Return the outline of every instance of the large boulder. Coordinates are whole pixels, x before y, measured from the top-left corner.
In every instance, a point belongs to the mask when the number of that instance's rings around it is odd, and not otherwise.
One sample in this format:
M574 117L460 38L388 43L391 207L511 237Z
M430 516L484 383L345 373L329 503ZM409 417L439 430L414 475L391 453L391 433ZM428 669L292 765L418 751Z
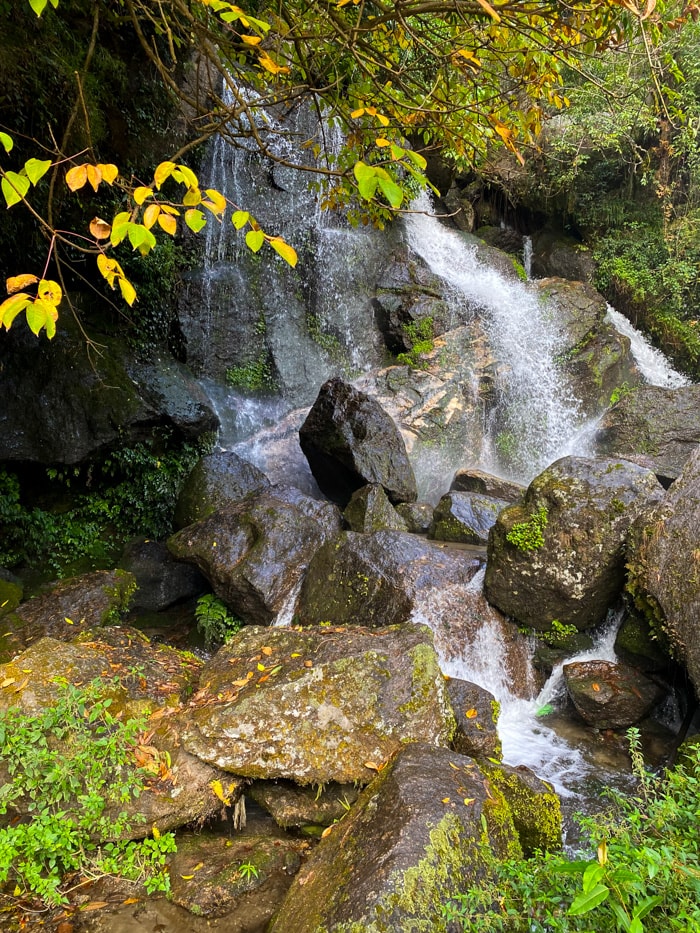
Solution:
M199 460L185 482L178 498L174 515L174 522L177 528L182 528L206 517L218 509L235 501L252 492L258 492L270 485L269 481L263 472L255 466L231 451L220 451L203 457Z
M342 933L353 930L375 933L415 930L446 931L443 905L488 873L489 858L518 856L521 851L507 802L471 759L445 749L414 744L404 748L363 793L351 812L325 837L297 875L284 902L270 929L271 933Z
M303 583L297 607L297 620L301 625L329 623L379 626L407 621L424 623L432 628L444 671L451 676L468 678L465 669L481 668L480 647L483 631L491 632L498 644L500 673L521 696L531 695L527 643L517 628L486 602L480 590L483 555L400 532L380 532L369 534L347 532L322 547L313 558Z
M469 757L498 759L502 759L502 748L497 729L497 724L500 707L493 694L478 685L456 678L448 678L447 687L457 726L453 742L454 750Z
M700 442L700 384L674 388L665 388L654 386L639 387L623 396L601 419L594 437L595 450L599 456L622 457L654 471L666 487L680 475L686 462Z
M447 747L456 727L429 628L407 624L376 630L317 627L304 630L248 626L226 644L202 670L201 689L190 706L182 743L185 749L213 765L243 777L265 779L288 778L300 784L368 783L383 763L405 743L418 741Z
M603 296L590 285L563 279L550 278L537 281L538 287L555 309L557 323L564 335L563 345L560 352L561 365L581 402L583 412L590 417L598 414L609 405L610 398L615 389L623 385L638 385L642 379L630 351L630 339L620 334L607 317L607 303Z
M395 530L406 531L407 527L405 521L391 504L382 486L377 484L372 484L360 488L354 492L343 513L343 517L347 526L354 532L369 532L383 530Z
M450 485L449 491L466 492L476 493L509 502L514 502L520 499L527 488L520 484L476 469L460 468L455 474Z
M577 711L586 723L600 729L625 729L647 716L665 694L663 688L639 671L624 663L599 660L566 663L562 671L568 693Z
M124 340L103 334L93 335L104 350L98 354L88 354L84 336L69 313L59 319L57 338L52 341L38 340L25 328L16 328L5 337L0 348L0 387L4 401L0 409L0 461L30 461L43 464L75 464L113 447L133 444L151 437L154 427L175 428L183 437L194 437L216 430L219 422L205 393L183 365L166 356L147 363L139 362Z
M333 539L341 527L340 513L334 505L313 499L290 487L277 486L224 507L206 518L179 531L168 540L168 548L178 559L194 563L209 580L214 591L244 622L267 625L286 609L291 611L297 590L312 556L323 543Z
M503 612L525 625L544 631L549 629L553 620L585 630L603 621L610 606L620 594L624 580L624 544L629 527L646 505L663 497L663 490L653 473L627 461L565 457L553 464L532 481L522 502L505 508L491 531L484 587L486 598Z
M696 691L700 696L700 586L698 569L700 565L700 447L696 446L689 458L680 477L673 483L662 502L640 517L632 530L628 552L628 571L627 590L637 609L644 617L656 639L669 650L674 658L684 664Z
M197 568L175 560L164 543L140 538L128 543L121 556L120 561L121 568L132 574L136 582L136 590L130 605L132 611L157 612L199 595L207 590L207 582Z
M336 377L325 382L299 433L301 446L319 486L330 499L345 507L355 490L369 483L377 483L383 486L391 502L414 501L417 497L415 477L407 455L405 445L396 425L376 400Z
M500 511L507 505L506 501L475 493L461 492L454 491L444 495L434 510L433 519L428 533L430 538L442 541L457 542L478 545L486 545L490 530L495 522Z

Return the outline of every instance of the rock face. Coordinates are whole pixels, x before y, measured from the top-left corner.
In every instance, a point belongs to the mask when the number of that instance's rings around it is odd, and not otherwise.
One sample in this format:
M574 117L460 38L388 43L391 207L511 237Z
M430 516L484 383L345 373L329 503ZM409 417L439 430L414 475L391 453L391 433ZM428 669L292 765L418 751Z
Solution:
M452 747L461 754L477 758L502 758L502 750L497 728L499 705L491 693L480 686L455 678L449 678L447 682L448 693L455 716L457 727Z
M129 608L134 611L161 611L179 602L196 596L206 591L207 585L203 576L195 567L176 561L163 543L141 538L129 543L121 556L120 563L123 569L133 574L137 588Z
M252 492L258 492L270 485L269 480L257 467L230 451L221 451L201 458L188 477L180 493L175 511L174 520L176 527L182 528L206 517L218 509L235 501Z
M337 377L325 382L300 431L300 444L319 486L331 500L345 507L355 490L369 483L377 483L383 486L391 502L413 501L417 498L416 483L403 440L394 422L374 399Z
M514 482L475 469L460 469L455 474L450 485L450 491L467 492L472 492L510 502L515 502L524 494L526 487Z
M375 630L314 627L305 631L247 626L223 648L202 671L199 700L190 707L182 746L207 762L239 776L265 779L286 778L301 784L369 782L381 765L405 743L418 741L447 746L456 727L429 629L423 626L406 625Z
M342 819L360 794L356 785L331 783L319 788L311 786L301 786L291 781L255 781L246 789L246 794L271 814L277 824L281 827L327 826Z
M147 364L134 361L132 352L123 341L100 334L96 342L106 345L105 351L92 357L87 353L84 337L72 323L70 314L61 316L55 341L37 340L25 328L17 328L5 337L0 353L0 386L4 400L0 413L0 461L30 461L43 464L74 464L112 447L132 444L149 437L156 426L176 428L184 437L195 437L218 428L218 420L204 392L184 366L168 356ZM41 404L27 405L27 399L41 399Z
M632 530L628 552L628 573L627 590L637 608L645 618L655 636L670 649L672 656L685 665L696 690L700 695L700 585L698 581L698 569L700 565L700 447L696 447L687 462L681 475L669 489L664 500L647 514L642 515Z
M395 530L406 531L407 527L405 522L390 503L382 486L376 484L372 484L355 491L344 511L343 516L347 526L354 532L369 532L383 530Z
M638 671L626 664L595 660L584 662L575 662L564 665L563 672L568 693L578 713L587 723L600 729L624 729L636 723L649 713L664 694L663 689Z
M556 462L532 481L522 502L508 507L501 512L490 536L484 590L487 600L522 624L546 631L554 620L585 629L600 623L622 588L624 571L623 546L629 526L648 503L662 499L663 491L652 472L625 461L566 457Z
M429 537L437 540L482 545L487 543L490 530L500 512L507 502L477 493L451 492L442 497L435 510L429 532Z
M340 531L340 513L331 504L311 499L290 487L270 487L269 491L249 496L180 531L169 539L168 546L175 557L195 564L209 580L214 591L237 614L247 623L268 624L284 609L293 597L311 558L321 544L333 538Z
M608 406L612 392L624 384L631 386L638 385L641 378L630 352L630 340L621 334L606 318L607 305L605 299L590 285L563 279L551 278L538 281L537 286L556 307L557 322L565 334L565 343L561 352L562 366L582 404L582 409L588 417L598 414Z
M700 442L700 386L692 385L669 389L652 386L639 387L621 398L602 418L594 438L596 452L601 456L623 457L654 471L666 486L680 475L687 460Z
M341 933L352 930L374 933L408 930L445 931L442 905L488 871L484 852L490 850L498 856L518 855L520 850L509 809L499 792L490 787L473 760L447 750L416 744L406 747L363 793L352 811L324 838L296 878L270 929L271 933ZM486 851L479 844L485 836Z

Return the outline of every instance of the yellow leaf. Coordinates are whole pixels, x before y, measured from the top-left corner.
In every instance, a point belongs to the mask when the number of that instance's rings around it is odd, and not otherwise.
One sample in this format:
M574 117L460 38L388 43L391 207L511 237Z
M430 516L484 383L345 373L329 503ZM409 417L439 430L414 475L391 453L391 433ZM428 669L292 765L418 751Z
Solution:
M476 709L472 708L465 712L465 715L467 719L472 719L477 717L478 713Z
M152 832L153 838L157 840L160 839L161 835L160 831L158 830L157 826L153 825Z
M273 649L269 646L263 646L261 649L261 653L266 656L270 656L272 653Z
M325 838L326 837L331 833L333 829L333 825L330 825L325 828L321 834L321 838Z
M182 204L189 207L193 207L200 204L202 200L201 192L197 186L188 189L183 198Z
M599 692L600 690L600 685L597 683L592 683L592 690L595 692Z
M177 229L177 222L174 217L163 213L158 216L158 224L165 232L171 236L175 236Z
M16 682L16 678L12 677L8 678L7 678L0 683L0 688L5 688L9 686L10 686Z
M145 209L143 216L143 223L146 228L149 229L154 225L161 211L160 205L156 203L152 203Z
M100 163L97 165L101 172L102 178L101 179L111 186L118 176L119 172L118 167L111 163L106 164Z
M258 45L261 41L261 37L256 36L252 35L240 35L241 40L248 45L254 46Z
M102 173L98 165L93 165L89 164L86 166L87 180L95 192L96 192L102 180Z
M380 137L375 140L376 146L382 148L390 145L390 141L384 138Z
M225 794L223 786L220 780L213 780L209 785L219 800L226 806L230 806L230 798Z
M474 802L476 798L465 798L463 802L465 803L463 804L467 806L474 803Z
M107 222L96 216L90 223L89 228L91 235L97 240L110 238L112 226Z
M138 206L142 205L146 199L152 196L154 192L152 188L143 186L138 186L133 193L133 199Z
M40 280L37 276L30 274L23 274L17 276L11 277L6 280L6 287L8 295L11 295L27 286L38 282Z
M380 113L377 113L376 116L380 123L384 126L388 126L390 122L390 120L384 115Z
M194 877L194 875L180 875L180 877L184 880L192 880Z
M119 285L122 296L127 303L132 306L137 297L137 296L134 286L122 275L119 279Z
M381 766L372 761L364 761L364 767L378 772L381 770Z
M0 304L0 321L8 330L17 315L23 310L31 305L33 300L26 292L18 292L8 298Z
M442 799L442 801L445 805L446 804L450 803L450 798L448 797L446 797Z
M271 58L267 52L261 50L258 60L259 63L262 67L273 75L285 73L289 73L289 68L285 66L280 66Z
M227 202L225 197L219 192L214 189L206 189L206 194L210 200L211 204L205 202L205 206L217 214L223 213L225 211Z
M75 191L78 190L84 186L87 180L87 165L83 164L83 165L72 167L66 174L66 183L71 191Z
M262 663L258 663L257 666L257 670L263 672L265 671L265 667Z
M168 161L164 161L157 166L154 173L154 182L157 188L160 189L162 185L168 177L170 177L177 167L175 163Z
M599 864L603 865L607 863L608 859L607 854L607 845L605 841L602 841L599 845L597 849L597 856Z
M62 298L62 291L59 285L55 281L42 279L39 283L37 293L40 299L52 305L57 306L60 302Z
M350 113L351 118L355 119L361 117L365 112L365 108L359 108Z
M270 245L290 266L295 267L297 263L298 259L297 253L295 249L286 243L284 239L280 237L271 237L268 241Z

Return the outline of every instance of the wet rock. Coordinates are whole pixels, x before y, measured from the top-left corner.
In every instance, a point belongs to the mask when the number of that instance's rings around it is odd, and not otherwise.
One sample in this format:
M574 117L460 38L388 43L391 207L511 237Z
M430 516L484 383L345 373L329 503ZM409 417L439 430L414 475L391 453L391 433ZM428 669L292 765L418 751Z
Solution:
M646 673L653 672L669 672L672 663L668 653L654 635L647 619L636 615L627 615L618 630L615 642L615 653L624 661L634 667Z
M515 502L519 500L526 490L526 486L478 470L470 469L460 469L455 473L450 486L450 491L467 492L472 492L510 502Z
M257 832L248 828L228 838L224 836L192 835L178 836L178 850L170 865L171 899L195 915L210 918L227 917L232 929L238 929L239 919L253 913L256 919L256 930L262 929L279 907L301 864L301 855L309 845L266 826L264 834L256 826Z
M623 663L596 660L584 662L574 662L564 665L563 672L568 693L579 715L589 724L599 729L625 729L645 717L662 698L665 692L660 686L635 669Z
M118 623L131 604L136 587L135 577L129 572L122 570L92 572L47 586L36 596L19 605L16 610L5 618L4 624L13 634L14 644L18 647L25 647L47 634L58 639L72 639L80 630Z
M528 673L527 644L517 628L487 603L481 592L482 555L399 532L381 532L364 535L346 532L320 549L311 562L301 590L297 610L297 619L301 625L325 623L377 626L408 621L419 622L431 626L446 674L457 674L453 667L462 663L465 647L479 643L484 630L497 633L497 644L489 645L487 650L500 652L502 667L519 693L528 696L532 688Z
M85 339L71 315L62 315L58 323L57 340L37 340L28 330L18 328L4 340L0 353L0 384L4 400L0 416L0 461L28 461L43 464L75 464L115 446L127 446L152 437L154 427L175 428L181 436L192 437L216 430L219 422L204 392L184 366L167 356L147 364L135 362L133 353L124 340L93 331L93 335L104 351L93 356L86 351ZM27 406L26 399L42 399L42 405ZM56 422L56 412L60 412L60 430Z
M641 382L641 376L631 355L629 338L621 335L610 321L606 319L607 302L590 284L550 278L535 283L556 309L556 321L565 336L560 354L563 369L573 387L575 396L581 400L582 410L589 417L598 414L609 405L612 393L622 385L635 386Z
M532 264L532 275L536 278L554 277L592 284L595 272L595 264L590 249L579 241L571 237L550 229L534 234L532 238L533 251Z
M120 559L120 564L123 569L134 575L137 588L130 605L130 611L158 612L164 610L177 603L196 596L206 591L208 583L196 567L174 560L164 543L140 538L128 544Z
M523 624L542 631L550 630L553 620L585 630L603 621L609 607L620 594L624 580L623 546L629 527L646 505L663 497L663 490L652 472L625 461L565 457L553 464L532 481L522 502L505 508L491 531L484 587L486 598L503 612Z
M435 509L432 522L428 533L430 538L443 541L486 545L490 530L495 522L499 512L507 505L506 501L475 493L452 492L443 496Z
M428 503L420 502L413 503L401 503L396 506L396 511L403 520L405 524L405 530L411 533L418 534L427 534L432 521L433 511L433 506Z
M700 694L700 584L698 580L698 565L700 553L700 447L696 447L686 463L681 475L669 489L663 501L641 516L632 528L628 550L628 570L627 591L654 636L673 658L685 666L696 691Z
M319 486L329 498L342 506L346 505L355 490L369 483L377 483L383 486L392 503L417 499L415 478L407 456L404 442L394 422L374 399L336 377L325 382L300 431L300 444Z
M499 705L491 693L480 686L455 678L448 678L447 683L448 694L455 716L457 727L453 741L453 749L461 754L476 758L502 758L502 750L497 728Z
M354 492L343 513L346 524L352 531L365 533L382 530L394 530L407 531L406 524L391 504L381 485L374 484L362 487Z
M259 492L271 484L263 472L231 451L221 451L202 457L196 465L185 482L179 496L174 513L174 523L177 528L183 528L208 516L218 509L235 501L250 493Z
M208 517L178 532L168 540L168 548L175 557L195 564L208 579L215 593L247 623L268 624L283 610L291 607L299 584L314 553L326 541L333 538L340 528L340 512L330 504L311 499L290 487L270 487L269 491L253 494L236 503L223 507Z
M359 796L359 788L354 784L327 783L317 788L312 786L301 786L293 782L282 780L278 781L255 781L246 789L246 794L269 813L281 828L316 826L328 826L343 818Z
M380 766L404 743L418 741L447 746L455 727L429 629L412 625L376 629L315 627L301 631L280 628L266 629L248 626L224 646L202 671L202 689L188 711L188 724L183 737L184 748L206 761L242 777L267 779L286 778L301 784L368 782Z
M623 457L653 471L666 487L680 475L686 462L700 442L700 386L693 385L676 388L664 388L653 386L642 386L624 395L602 418L594 437L595 449L599 456Z
M538 851L555 851L560 849L562 844L562 818L560 801L552 786L546 782L539 779L529 768L522 766L514 767L487 761L479 761L480 770L486 775L491 786L497 788L503 795L510 808L515 826L525 857L531 857Z
M297 876L269 933L310 933L321 929L333 933L349 930L438 930L444 928L443 905L489 871L486 853L489 849L498 857L516 856L520 850L509 809L498 789L487 789L487 781L473 760L445 749L415 744L406 746L363 793L350 813L322 841Z

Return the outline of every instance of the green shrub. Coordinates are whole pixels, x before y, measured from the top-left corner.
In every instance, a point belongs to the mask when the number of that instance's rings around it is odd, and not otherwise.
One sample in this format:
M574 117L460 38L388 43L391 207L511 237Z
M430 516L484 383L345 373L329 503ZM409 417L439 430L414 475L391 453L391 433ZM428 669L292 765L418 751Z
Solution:
M120 839L138 818L130 818L123 807L144 790L144 774L135 767L133 751L146 719L121 720L110 712L111 699L104 694L119 684L96 681L80 688L63 681L56 704L31 715L15 706L0 712L0 757L9 777L0 790L0 816L10 816L11 821L0 829L0 882L13 882L17 895L36 895L49 905L67 902L61 887L63 876L71 871L95 875L112 874L144 882L149 891L169 891L169 879L165 866L168 853L175 851L174 836L154 831L153 838L128 842ZM11 819L16 812L27 813L29 818Z
M231 612L221 599L210 593L199 598L195 608L195 614L198 629L203 634L206 647L225 643L238 632L243 621Z
M515 523L506 535L506 540L522 551L526 552L540 548L544 545L544 530L548 521L548 514L545 506L541 506L535 514L526 522Z
M424 358L434 350L434 324L432 316L428 316L417 321L402 325L402 329L406 339L410 346L410 351L397 354L397 362L418 369L426 369L428 364Z
M630 748L639 785L637 796L610 792L610 809L601 816L578 818L588 838L592 858L571 861L558 855L538 855L530 860L492 861L492 881L471 889L443 907L443 917L458 924L463 933L653 933L698 933L700 929L700 837L696 829L700 806L700 749L694 748L690 762L659 777L647 773L640 754L638 730L629 730Z

